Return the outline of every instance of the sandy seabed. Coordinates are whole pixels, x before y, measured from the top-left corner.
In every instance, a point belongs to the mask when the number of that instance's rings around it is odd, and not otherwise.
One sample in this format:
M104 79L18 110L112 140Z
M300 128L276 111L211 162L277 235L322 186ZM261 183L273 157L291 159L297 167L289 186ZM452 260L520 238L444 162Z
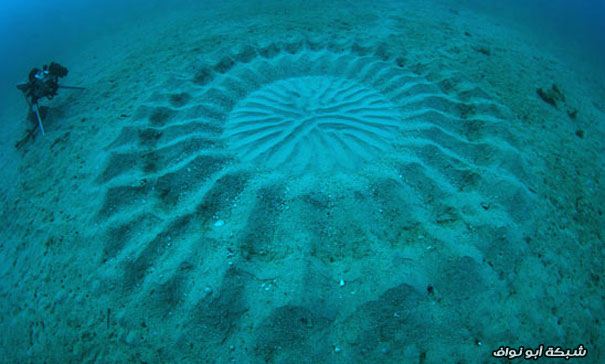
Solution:
M411 2L404 6L345 2L299 5L267 2L236 7L231 3L169 15L104 38L82 50L80 58L63 61L70 66L69 84L86 85L86 92L64 92L52 102L45 123L47 134L14 151L23 129L4 134L3 169L7 183L2 192L0 290L1 359L6 362L43 362L426 363L441 362L480 363L496 361L490 354L502 345L535 347L540 344L587 348L588 362L603 362L603 185L605 89L597 73L557 57L528 34L494 23L492 19L459 7ZM5 119L25 119L19 107L5 108Z

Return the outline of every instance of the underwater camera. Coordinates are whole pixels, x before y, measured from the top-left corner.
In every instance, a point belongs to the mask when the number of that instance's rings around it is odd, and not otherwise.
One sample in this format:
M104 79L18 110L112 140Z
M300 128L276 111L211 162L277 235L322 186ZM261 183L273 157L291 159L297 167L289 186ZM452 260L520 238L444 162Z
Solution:
M67 76L68 72L67 68L55 62L51 62L48 68L48 71L51 76L55 76L59 78L63 78L63 77Z

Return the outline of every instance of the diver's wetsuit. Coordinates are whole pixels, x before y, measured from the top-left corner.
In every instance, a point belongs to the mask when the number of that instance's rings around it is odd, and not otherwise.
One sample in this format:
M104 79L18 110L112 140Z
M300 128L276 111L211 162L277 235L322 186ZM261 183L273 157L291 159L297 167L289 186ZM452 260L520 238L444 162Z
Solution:
M50 74L45 65L44 70L34 68L29 72L28 83L18 86L20 90L24 92L26 98L30 105L35 105L40 98L46 97L51 100L57 93L59 87L58 80L59 76Z
M15 145L18 150L34 135L34 132L38 127L44 136L44 131L42 123L42 116L44 109L40 108L38 101L43 98L52 99L57 95L59 87L59 78L65 77L68 73L67 68L55 62L51 62L50 65L44 65L42 69L33 68L28 75L28 82L17 86L20 91L22 91L30 108L30 112L33 112L36 118L30 118L35 124L37 120L37 126L32 129L28 130L26 136Z

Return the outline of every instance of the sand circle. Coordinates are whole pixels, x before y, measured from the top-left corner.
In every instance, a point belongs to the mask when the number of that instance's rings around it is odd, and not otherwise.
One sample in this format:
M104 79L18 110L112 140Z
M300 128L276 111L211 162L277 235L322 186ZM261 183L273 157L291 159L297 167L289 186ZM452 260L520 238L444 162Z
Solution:
M397 108L379 92L368 86L346 78L327 76L305 76L279 80L265 85L249 94L239 102L230 113L225 127L228 143L238 157L270 168L304 172L353 169L389 150L391 141L398 133L399 117Z

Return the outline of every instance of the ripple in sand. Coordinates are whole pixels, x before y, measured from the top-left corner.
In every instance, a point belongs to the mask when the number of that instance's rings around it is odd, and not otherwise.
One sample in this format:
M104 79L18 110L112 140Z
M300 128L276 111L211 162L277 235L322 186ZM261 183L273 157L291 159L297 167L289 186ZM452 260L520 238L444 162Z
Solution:
M226 125L226 135L232 148L241 159L258 163L272 169L283 169L308 172L319 169L325 171L343 168L350 169L358 167L362 162L371 160L378 154L386 152L398 129L398 115L395 107L378 92L364 85L342 78L323 76L308 76L280 80L269 84L252 93L238 104L231 113Z

